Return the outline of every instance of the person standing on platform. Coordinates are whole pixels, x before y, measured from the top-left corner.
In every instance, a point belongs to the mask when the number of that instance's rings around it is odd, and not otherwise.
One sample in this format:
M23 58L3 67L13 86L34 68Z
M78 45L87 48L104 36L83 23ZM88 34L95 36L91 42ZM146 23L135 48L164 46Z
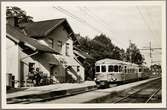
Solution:
M36 68L35 81L36 79L36 86L40 86L41 77L39 69L40 68Z

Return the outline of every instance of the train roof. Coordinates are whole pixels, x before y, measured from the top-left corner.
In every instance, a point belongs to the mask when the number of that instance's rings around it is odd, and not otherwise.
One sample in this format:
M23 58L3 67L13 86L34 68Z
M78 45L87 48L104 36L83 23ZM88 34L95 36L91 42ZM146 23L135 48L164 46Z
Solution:
M102 64L115 63L123 63L123 61L113 59L105 58L107 59L103 59L96 61L96 64Z
M104 59L96 61L96 64L120 64L127 65L138 66L138 65L133 63L121 61L122 60L111 59L108 58Z

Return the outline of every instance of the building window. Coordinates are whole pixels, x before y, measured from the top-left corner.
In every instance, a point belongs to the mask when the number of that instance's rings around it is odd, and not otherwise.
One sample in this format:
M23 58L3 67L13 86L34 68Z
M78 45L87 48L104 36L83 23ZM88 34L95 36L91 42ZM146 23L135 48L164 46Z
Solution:
M70 44L68 43L66 43L66 56L69 56L69 52Z
M62 48L62 41L58 41L57 44L58 47Z
M31 63L30 61L29 66L29 72L33 72L31 71L35 70L35 63Z
M53 48L53 39L49 38L47 39L46 40L47 44L48 42L49 47Z
M96 66L96 72L100 72L100 66Z
M101 66L102 68L102 72L106 72L106 66Z
M80 70L80 66L77 66L77 72L81 71Z

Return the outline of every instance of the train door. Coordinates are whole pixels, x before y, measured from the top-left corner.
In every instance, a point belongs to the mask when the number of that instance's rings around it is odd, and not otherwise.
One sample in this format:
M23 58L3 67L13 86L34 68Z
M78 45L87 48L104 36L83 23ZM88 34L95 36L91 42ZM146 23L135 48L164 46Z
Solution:
M138 79L141 79L142 77L142 69L143 68L139 67L138 72Z
M118 66L117 79L119 81L123 81L124 79L123 66L120 64L116 65Z
M124 71L122 73L122 78L124 82L126 79L127 70L127 66L125 65L123 69Z

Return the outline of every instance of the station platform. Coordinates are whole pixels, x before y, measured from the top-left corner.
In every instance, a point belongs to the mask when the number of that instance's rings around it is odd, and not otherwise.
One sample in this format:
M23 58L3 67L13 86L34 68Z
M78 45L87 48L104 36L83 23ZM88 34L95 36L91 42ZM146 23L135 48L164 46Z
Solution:
M31 98L37 99L42 98L40 99L54 97L58 96L56 97L61 97L69 95L71 95L79 93L93 90L97 89L96 86L95 82L93 81L84 81L86 82L78 83L68 83L58 84L43 86L35 87L25 88L15 92L7 93L7 103L17 103L18 100L15 99L26 99L30 98L33 99Z
M124 90L129 89L133 87L138 86L142 84L144 84L157 79L159 78L150 78L152 79L148 79L140 81L135 82L122 85L111 88L105 89L100 89L93 91L85 93L72 96L68 97L66 97L62 98L49 101L48 101L44 103L50 104L70 103L68 104L72 103L95 103L100 101L98 100L103 100L104 98L109 96L113 93L115 92L119 92Z

